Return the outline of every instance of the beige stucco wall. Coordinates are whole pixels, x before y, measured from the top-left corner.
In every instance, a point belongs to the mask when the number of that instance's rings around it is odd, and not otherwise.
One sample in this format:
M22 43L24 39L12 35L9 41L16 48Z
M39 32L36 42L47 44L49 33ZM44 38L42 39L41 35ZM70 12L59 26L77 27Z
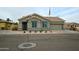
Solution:
M44 20L36 19L29 19L27 25L27 30L42 30L49 29L50 25L48 21L43 19ZM24 19L19 21L18 29L21 30L22 30L22 22L26 22L27 20L28 19ZM42 25L42 21L47 21L48 23L48 27L47 28L43 28ZM32 28L32 21L37 21L37 28Z

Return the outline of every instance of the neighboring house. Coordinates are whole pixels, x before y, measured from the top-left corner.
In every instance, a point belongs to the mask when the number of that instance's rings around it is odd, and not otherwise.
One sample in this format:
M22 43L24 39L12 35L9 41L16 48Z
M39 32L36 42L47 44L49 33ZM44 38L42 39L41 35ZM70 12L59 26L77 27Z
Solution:
M12 30L16 25L18 29L18 24L17 24L13 22L8 21L1 19L0 20L0 30Z
M79 24L77 23L65 23L64 26L65 29L68 30L73 30L74 27L76 30L76 27L79 27Z
M18 19L19 21L18 30L33 30L31 31L36 30L63 30L64 29L63 25L64 27L64 20L58 17L44 17L39 15L35 13L30 15L24 16L22 18Z

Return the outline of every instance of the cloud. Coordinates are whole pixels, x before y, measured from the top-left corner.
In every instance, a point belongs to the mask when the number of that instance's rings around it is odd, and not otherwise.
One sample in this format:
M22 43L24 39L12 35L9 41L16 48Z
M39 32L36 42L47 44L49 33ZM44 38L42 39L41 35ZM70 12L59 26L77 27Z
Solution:
M70 16L70 14L63 17L60 17L66 20L68 22L75 22L79 23L79 13L74 13L72 14Z

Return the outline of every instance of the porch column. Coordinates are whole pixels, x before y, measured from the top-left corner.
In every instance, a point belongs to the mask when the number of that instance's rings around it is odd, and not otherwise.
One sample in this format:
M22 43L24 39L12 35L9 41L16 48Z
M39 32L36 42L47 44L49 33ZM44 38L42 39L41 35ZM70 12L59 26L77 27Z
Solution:
M22 23L23 22L19 21L18 28L18 30L22 30Z

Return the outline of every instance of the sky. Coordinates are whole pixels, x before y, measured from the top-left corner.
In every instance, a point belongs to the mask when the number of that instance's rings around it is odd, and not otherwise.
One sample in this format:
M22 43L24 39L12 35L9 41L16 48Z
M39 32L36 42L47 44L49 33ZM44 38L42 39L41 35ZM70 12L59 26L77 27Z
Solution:
M59 17L63 19L67 22L74 22L79 23L79 8L78 7L0 7L0 17L1 19L5 19L6 21L6 18L10 18L11 20L15 22L19 20L18 19L22 17L22 16L26 16L33 13L36 13L42 16L49 16L49 8L50 8L51 14L50 16L55 17Z

